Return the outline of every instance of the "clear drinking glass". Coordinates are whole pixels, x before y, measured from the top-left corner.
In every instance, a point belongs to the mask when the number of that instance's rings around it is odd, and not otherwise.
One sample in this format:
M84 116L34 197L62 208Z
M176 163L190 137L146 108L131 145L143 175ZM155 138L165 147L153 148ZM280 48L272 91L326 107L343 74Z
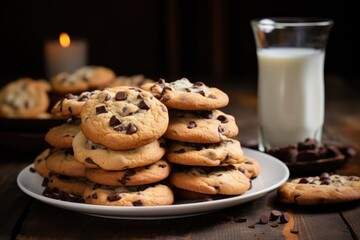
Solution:
M324 121L324 104L325 100L324 85L324 69L325 53L328 36L334 23L332 19L308 18L293 18L277 17L279 18L254 19L250 22L255 37L258 63L258 98L259 134L259 149L272 148L302 142L307 138L316 139L321 146L322 143L322 132Z

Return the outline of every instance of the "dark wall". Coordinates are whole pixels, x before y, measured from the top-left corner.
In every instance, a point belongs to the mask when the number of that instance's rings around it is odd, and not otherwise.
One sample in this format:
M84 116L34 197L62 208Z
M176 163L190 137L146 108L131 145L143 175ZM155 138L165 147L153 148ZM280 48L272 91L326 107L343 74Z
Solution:
M355 57L360 52L355 36L358 27L355 21L354 7L345 1L324 1L315 3L309 0L299 1L288 0L274 1L261 0L257 1L206 0L188 1L173 0L91 1L52 1L38 1L4 0L1 4L0 41L0 76L2 80L27 75L35 78L44 76L43 44L45 40L58 37L59 32L68 32L70 36L86 38L89 43L89 64L109 66L119 75L141 73L153 78L165 77L174 80L179 77L199 78L227 81L246 75L256 75L257 67L254 41L249 22L252 18L276 16L307 16L328 17L334 19L335 23L329 39L326 58L326 72L344 75L352 82L357 82L359 64Z

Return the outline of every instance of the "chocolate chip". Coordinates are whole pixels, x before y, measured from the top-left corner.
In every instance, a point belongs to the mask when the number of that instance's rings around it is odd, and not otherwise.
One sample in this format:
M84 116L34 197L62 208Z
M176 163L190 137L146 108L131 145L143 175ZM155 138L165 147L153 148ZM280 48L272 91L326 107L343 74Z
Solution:
M321 185L329 185L333 182L331 180L327 178L327 179L322 180Z
M286 212L284 212L280 217L280 223L288 223L290 220L290 215Z
M91 196L91 198L96 199L98 198L97 193L93 193Z
M86 159L85 157L85 161L88 163L94 164L92 163L94 163L91 157L87 157Z
M161 103L160 108L161 108L163 112L167 112L167 108L163 105Z
M194 86L199 87L204 85L204 83L202 82L198 82L200 81L193 83Z
M259 220L259 223L262 224L267 224L269 220L269 217L265 214L261 215L261 216Z
M330 174L326 172L325 172L320 175L320 180L326 179L330 177Z
M115 100L118 101L122 101L127 99L127 94L124 92L117 92L115 96Z
M219 125L218 128L218 132L221 133L225 131L223 127Z
M291 228L290 231L290 232L294 234L298 234L299 232L299 230L295 228Z
M113 127L121 124L121 122L116 116L112 116L110 119L109 124L112 128Z
M124 185L130 180L130 176L132 176L136 174L136 171L133 169L127 169L121 179L119 179L119 182L123 184Z
M111 202L120 200L121 198L122 197L118 194L117 193L107 196L107 200Z
M96 107L96 114L98 114L107 113L108 112L105 106L103 104L102 106Z
M77 100L80 102L86 101L90 98L89 97L85 95L81 95L83 96L79 96L81 97Z
M143 100L139 103L138 107L141 109L145 110L149 110L150 108L150 106Z
M205 96L205 92L201 90L201 91L196 92L203 96Z
M281 212L278 210L272 210L270 214L270 220L273 221L277 220L281 215Z
M299 184L306 184L310 182L305 178L301 178L299 182Z
M185 149L181 149L173 151L175 153L184 153L185 151Z
M35 168L31 167L30 166L29 171L33 173L36 172Z
M143 206L143 204L141 200L137 200L133 202L132 201L133 206Z
M219 115L217 118L217 120L221 121L221 123L227 123L228 121L227 117L223 115Z
M133 123L131 123L127 126L126 130L126 134L130 134L129 135L136 133L138 129L137 128Z
M106 94L104 100L107 101L111 99L111 95L107 93Z
M197 127L197 126L196 122L192 121L191 120L188 124L187 128L189 129L193 129L193 128Z

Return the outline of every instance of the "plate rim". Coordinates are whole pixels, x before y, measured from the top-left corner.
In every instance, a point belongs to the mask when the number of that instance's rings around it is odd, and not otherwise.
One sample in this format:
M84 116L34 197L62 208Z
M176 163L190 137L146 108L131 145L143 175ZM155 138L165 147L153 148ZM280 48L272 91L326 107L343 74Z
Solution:
M241 195L210 201L202 202L181 203L177 204L160 206L143 206L139 207L127 206L107 206L86 204L82 203L68 202L56 199L46 197L32 190L23 183L23 179L31 167L35 167L33 163L27 166L20 171L17 177L17 185L24 193L37 200L52 206L85 214L100 217L116 219L138 219L145 220L187 217L203 214L242 204L256 199L277 188L289 179L290 173L288 166L278 159L268 154L255 150L243 147L242 148L245 155L254 158L258 160L261 168L261 172L259 176L252 181L260 181L262 172L267 170L262 165L265 157L265 161L271 160L270 164L274 165L278 164L281 168L283 175L277 178L272 180L273 184L253 192L249 191ZM256 155L260 156L260 160L253 156ZM35 186L35 188L45 188L41 186ZM38 174L37 176L41 178Z

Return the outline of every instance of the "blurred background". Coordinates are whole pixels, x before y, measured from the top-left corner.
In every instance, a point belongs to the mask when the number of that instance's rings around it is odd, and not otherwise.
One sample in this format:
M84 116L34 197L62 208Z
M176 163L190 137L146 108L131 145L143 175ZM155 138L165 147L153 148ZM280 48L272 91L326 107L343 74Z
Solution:
M182 1L178 0L86 1L53 0L39 1L3 0L1 4L0 41L0 84L26 75L35 78L45 78L44 42L50 39L56 39L61 32L67 32L71 38L79 38L86 39L88 46L88 64L111 67L118 75L142 74L153 79L165 78L168 82L182 77L204 81L209 84L256 84L257 64L254 39L249 23L252 18L278 16L303 16L332 18L335 23L328 41L325 65L325 73L343 76L348 84L360 90L359 74L357 70L360 66L357 58L360 53L358 41L355 36L357 27L356 14L351 14L356 8L346 1L324 1L314 5L314 1L306 0L302 1L286 0L274 1L260 0L256 1L206 0Z

